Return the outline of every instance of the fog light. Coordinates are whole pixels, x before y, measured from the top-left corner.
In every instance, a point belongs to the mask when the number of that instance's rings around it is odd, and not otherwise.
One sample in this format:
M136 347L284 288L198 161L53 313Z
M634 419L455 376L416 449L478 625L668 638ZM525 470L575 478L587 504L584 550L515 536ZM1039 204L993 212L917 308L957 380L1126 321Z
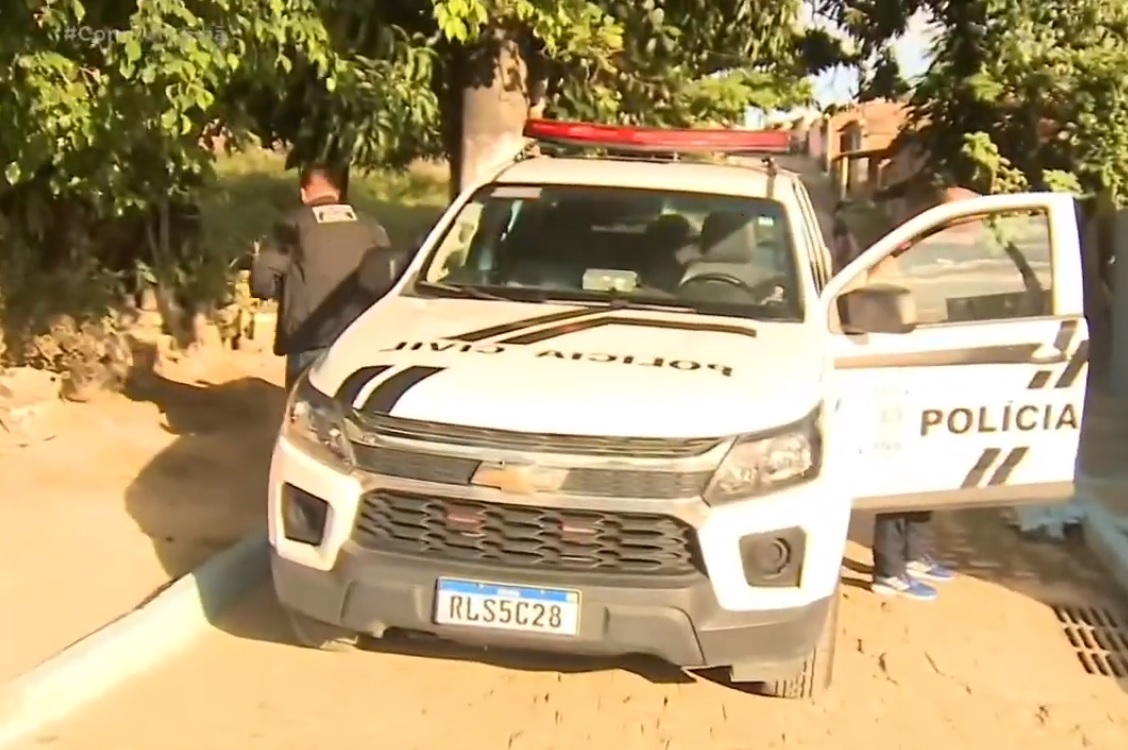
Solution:
M739 548L744 574L749 586L767 588L799 587L805 553L805 535L801 528L793 528L742 537L739 542Z
M329 507L326 501L286 483L282 488L281 497L281 509L284 537L289 540L312 545L320 544L324 536Z
M777 575L787 566L791 558L791 548L784 539L775 538L768 541L752 545L749 551L750 563L765 575Z

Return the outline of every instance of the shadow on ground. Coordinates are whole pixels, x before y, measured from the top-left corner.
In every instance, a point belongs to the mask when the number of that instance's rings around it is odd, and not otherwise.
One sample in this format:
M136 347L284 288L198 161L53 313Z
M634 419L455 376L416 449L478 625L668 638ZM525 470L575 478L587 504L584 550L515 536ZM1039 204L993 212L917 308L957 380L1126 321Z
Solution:
M152 375L132 383L125 393L132 399L156 403L165 420L164 428L176 436L174 443L156 456L129 485L125 499L127 512L152 542L159 561L172 579L183 575L265 523L265 494L270 455L284 404L284 390L260 378L249 377L220 384L199 383L187 384Z
M1069 527L1064 540L1020 533L1010 521L1010 510L987 509L937 513L933 518L936 558L962 576L981 580L1043 604L1052 611L1060 624L1062 643L1071 647L1077 657L1077 668L1097 678L1114 679L1128 691L1128 601L1088 547L1080 527ZM871 561L867 552L863 559L850 553L844 561L843 585L848 588L867 590L872 573ZM851 523L850 540L868 551L872 543L873 516L858 514Z

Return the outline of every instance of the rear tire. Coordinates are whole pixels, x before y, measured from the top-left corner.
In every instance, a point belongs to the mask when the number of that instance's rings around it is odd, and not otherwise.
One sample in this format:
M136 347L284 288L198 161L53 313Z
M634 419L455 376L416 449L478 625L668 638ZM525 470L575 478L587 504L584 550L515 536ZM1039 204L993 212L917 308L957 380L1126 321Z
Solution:
M358 649L360 634L322 622L291 610L287 609L286 613L296 640L303 647L325 651L336 652L348 652Z
M840 603L840 593L836 587L830 603L829 612L817 645L810 655L804 660L800 669L795 675L788 679L768 681L761 684L758 692L766 696L791 699L817 699L831 687L838 628L838 615Z

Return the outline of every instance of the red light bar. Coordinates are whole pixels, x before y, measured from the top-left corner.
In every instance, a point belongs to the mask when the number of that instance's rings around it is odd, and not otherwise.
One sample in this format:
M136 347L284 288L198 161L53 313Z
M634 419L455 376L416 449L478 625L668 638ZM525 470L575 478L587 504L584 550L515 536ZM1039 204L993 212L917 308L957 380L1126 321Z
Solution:
M791 135L789 131L773 130L703 129L669 129L645 127L633 127L547 120L528 120L524 128L524 137L540 141L567 145L640 152L725 153L788 153L791 148Z

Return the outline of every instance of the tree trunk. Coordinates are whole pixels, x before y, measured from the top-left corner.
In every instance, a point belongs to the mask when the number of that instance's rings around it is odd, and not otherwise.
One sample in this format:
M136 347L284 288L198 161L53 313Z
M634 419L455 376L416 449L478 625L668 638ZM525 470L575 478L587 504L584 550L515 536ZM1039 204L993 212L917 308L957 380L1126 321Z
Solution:
M458 172L452 167L452 180L460 191L482 178L484 169L504 156L506 150L520 141L523 127L529 111L528 70L525 58L523 40L519 28L504 26L488 30L479 45L469 52L465 69L468 75L462 91L462 113Z
M448 185L448 198L451 203L459 196L459 177L462 167L462 136L463 90L469 77L465 74L466 56L464 50L456 49L447 63L446 76L447 85L442 92L443 99L441 103L442 110L443 144L448 161L449 176Z

